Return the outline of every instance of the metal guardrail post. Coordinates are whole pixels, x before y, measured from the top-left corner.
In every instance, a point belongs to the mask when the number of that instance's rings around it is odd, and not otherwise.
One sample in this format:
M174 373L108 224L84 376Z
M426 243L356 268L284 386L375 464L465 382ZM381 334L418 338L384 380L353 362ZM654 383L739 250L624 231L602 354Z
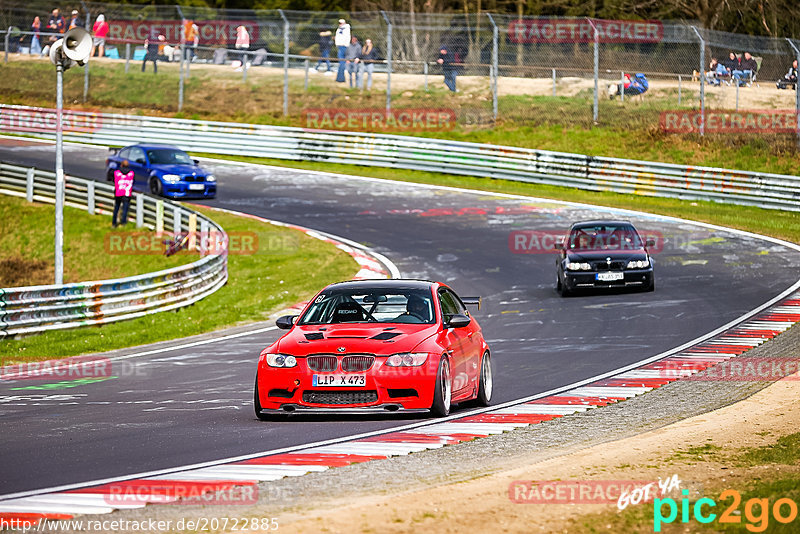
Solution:
M491 80L493 115L493 120L496 121L498 114L498 90L497 90L499 70L498 58L499 30L493 19L492 15L487 13L487 15L492 26L493 37L492 46L492 66L491 71L492 73Z
M678 105L681 105L682 91L682 76L678 74Z
M4 61L7 65L8 60L10 41L10 26L6 31L4 39Z
M140 228L144 226L144 194L139 193L135 195L136 199L136 227Z
M284 23L284 51L283 55L284 73L283 104L283 115L288 117L289 97L289 76L288 72L289 66L289 39L290 27L289 22L282 9L278 9Z
M554 67L552 70L552 96L555 97L557 96L557 81L556 70Z
M625 76L624 72L625 71L621 72L620 85L620 101L624 103L624 90Z
M701 108L700 113L701 117L700 128L700 135L704 137L705 131L705 69L705 41L696 27L690 26L697 36L700 42L700 104Z
M131 46L130 42L125 44L126 50L125 72L125 74L128 74L129 70L129 66L131 57Z
M175 206L173 208L173 234L177 234L181 233L182 227L182 213L179 207Z
M243 82L247 82L248 68L249 63L247 60L247 52L245 51L242 55L242 62L243 78Z
M392 64L392 24L386 12L382 10L381 14L387 25L387 32L386 36L387 42L387 78L386 101L386 111L388 114L391 110L391 86Z
M800 79L795 85L796 102L795 103L796 107L795 112L795 121L797 129L797 140L798 148L800 148ZM800 67L800 50L794 43L791 39L787 38L786 40L795 52L797 61Z
M594 37L593 36L594 46L593 66L594 84L593 107L593 122L597 124L599 115L599 32L593 20L591 19L587 19L593 29Z
M424 86L424 91L428 93L428 75L429 67L427 61L423 61Z
M26 173L26 198L27 202L33 202L34 186L34 178L35 168L29 168Z
M305 59L304 62L304 70L305 74L304 79L304 91L308 91L309 77L309 70L310 64L309 59Z
M90 180L87 184L87 210L89 214L94 215L95 213L95 182Z
M160 199L156 201L156 210L155 233L159 234L163 233L164 227L164 201Z

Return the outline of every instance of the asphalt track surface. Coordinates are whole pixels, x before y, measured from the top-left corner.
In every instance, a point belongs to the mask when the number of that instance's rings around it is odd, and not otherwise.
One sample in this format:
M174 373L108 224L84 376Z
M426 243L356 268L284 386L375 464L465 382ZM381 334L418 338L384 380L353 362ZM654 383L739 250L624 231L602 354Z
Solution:
M368 245L395 262L404 277L444 280L462 295L482 295L483 307L476 315L493 352L495 371L495 402L509 401L579 381L679 346L736 318L782 292L796 281L800 255L796 250L749 236L641 214L622 214L614 210L425 187L394 182L315 174L301 171L211 163L219 182L218 198L208 204L322 230ZM398 426L426 419L422 416L307 417L267 423L258 422L252 412L252 389L258 352L280 335L273 331L201 346L136 357L114 363L114 378L77 387L30 390L54 380L0 381L0 495L127 475L287 447ZM656 255L656 292L606 292L564 299L555 292L555 256L551 253L514 253L508 238L514 230L564 231L573 220L620 216L632 220L641 231L664 238ZM54 147L0 140L0 161L53 169ZM65 146L66 174L103 179L105 149ZM101 329L86 329L86 336L100 335ZM174 320L175 314L164 314L163 320Z

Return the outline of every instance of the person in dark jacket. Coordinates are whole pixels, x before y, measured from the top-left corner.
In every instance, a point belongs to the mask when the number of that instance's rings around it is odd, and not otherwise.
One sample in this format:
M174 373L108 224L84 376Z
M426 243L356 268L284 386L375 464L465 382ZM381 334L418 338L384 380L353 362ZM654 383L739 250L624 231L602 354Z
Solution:
M732 74L733 79L737 82L740 87L746 85L751 82L757 72L757 62L751 55L749 52L744 52L743 57L740 61L739 68L738 70L734 70Z
M362 47L357 38L358 37L352 36L350 45L347 48L345 57L346 63L346 71L349 76L349 84L351 88L356 87L356 75L358 67L358 61L362 51Z
M64 18L60 13L60 9L56 8L52 12L48 20L47 28L47 32L63 34L66 28L66 22ZM60 37L56 35L50 35L48 37L48 41L51 45Z
M332 32L328 30L319 32L319 46L320 58L315 68L318 72L324 60L326 64L326 73L331 72L330 52L332 44Z
M796 89L797 84L798 66L798 62L795 58L792 65L786 75L780 80L776 84L778 89L785 89L791 85L792 89Z
M730 52L728 58L722 60L721 63L727 70L729 75L732 75L733 71L740 69L740 61L734 52Z
M445 85L453 92L457 92L456 86L457 70L456 62L454 54L448 45L443 45L440 47L439 56L436 62L443 67L442 68Z
M141 71L145 72L147 61L152 61L154 74L157 74L157 61L159 57L159 49L160 41L166 40L162 34L157 36L155 31L152 31L149 37L146 38L144 44L146 50L146 54L143 60Z
M379 58L377 50L370 39L366 39L360 55L357 59L358 69L356 79L357 87L363 90L364 84L363 76L365 71L367 74L367 90L370 91L372 86L372 77L374 70L374 64Z

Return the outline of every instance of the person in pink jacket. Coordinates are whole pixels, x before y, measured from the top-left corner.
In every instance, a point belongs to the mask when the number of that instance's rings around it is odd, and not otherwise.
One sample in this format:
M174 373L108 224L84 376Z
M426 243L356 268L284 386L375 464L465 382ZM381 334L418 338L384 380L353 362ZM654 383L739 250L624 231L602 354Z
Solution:
M118 214L121 207L121 216L119 220L119 224L123 225L127 224L127 218L134 181L134 172L129 168L129 164L127 160L123 160L119 168L114 171L115 202L112 219L112 227L118 227Z

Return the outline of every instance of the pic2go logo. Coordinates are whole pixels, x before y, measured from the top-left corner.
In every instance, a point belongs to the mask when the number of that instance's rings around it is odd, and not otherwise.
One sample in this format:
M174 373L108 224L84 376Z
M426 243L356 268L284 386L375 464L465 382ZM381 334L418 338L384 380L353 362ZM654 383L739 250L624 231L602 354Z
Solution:
M763 498L751 498L744 505L745 528L751 532L763 532L768 528L770 512L776 521L783 524L788 524L795 520L798 514L797 504L790 498L782 498L775 501L771 508L769 499ZM682 490L683 498L680 505L681 522L685 524L690 521L690 507L696 521L703 524L712 523L718 516L710 510L716 508L717 504L713 499L707 498L698 499L692 507L688 498L689 490ZM678 511L678 505L674 499L668 498L663 499L655 498L653 504L654 508L653 523L654 532L661 532L662 524L671 524L677 519ZM718 523L742 524L742 516L737 514L742 499L739 491L728 489L721 493L719 498L722 502L732 497L732 502L719 516ZM668 509L667 516L663 514L665 505Z

